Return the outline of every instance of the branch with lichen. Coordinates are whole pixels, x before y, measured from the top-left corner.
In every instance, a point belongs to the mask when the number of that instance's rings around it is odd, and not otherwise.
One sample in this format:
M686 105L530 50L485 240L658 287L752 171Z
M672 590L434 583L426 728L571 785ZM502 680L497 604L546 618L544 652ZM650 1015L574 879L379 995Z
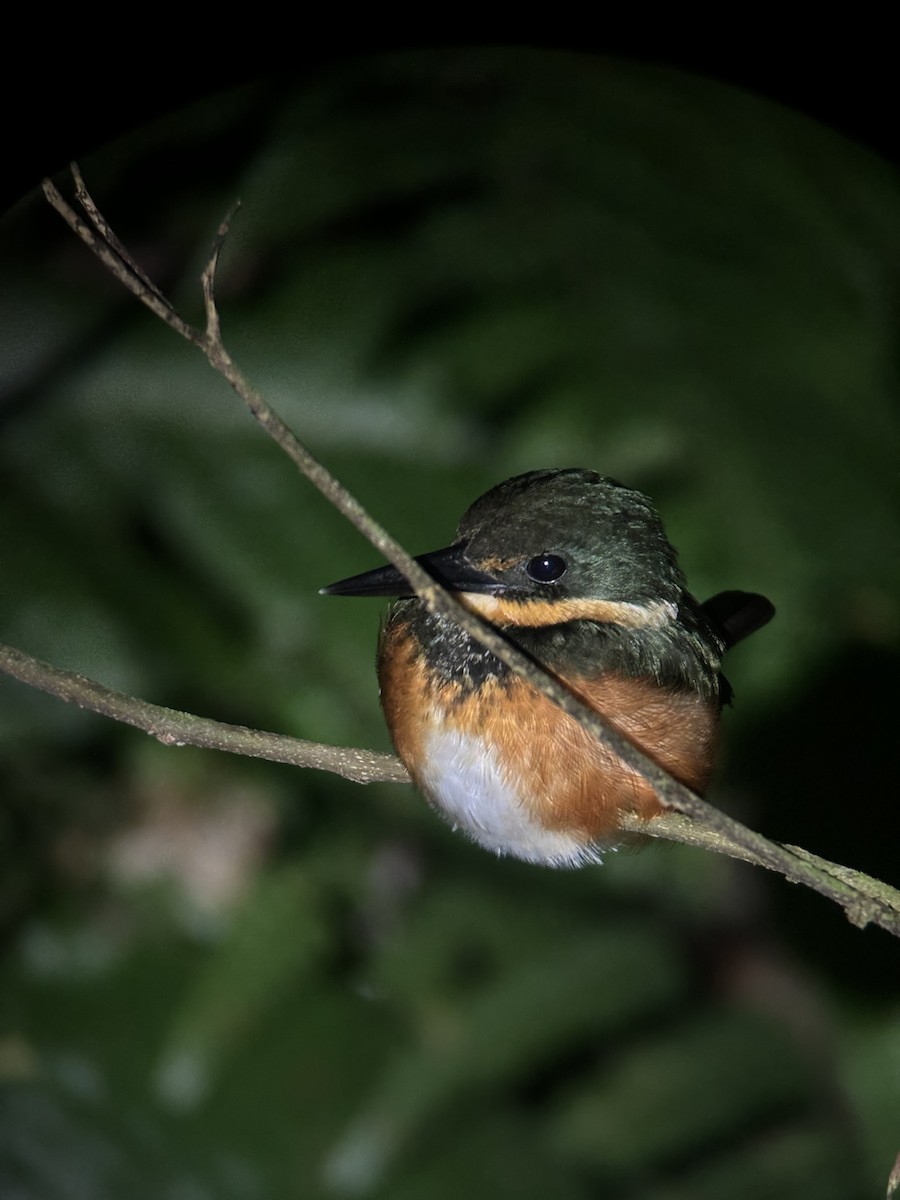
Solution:
M421 567L305 447L237 367L223 343L215 294L215 281L220 256L236 205L219 226L201 281L205 312L205 328L190 325L130 256L95 205L76 166L72 166L76 197L85 216L73 209L49 180L43 185L47 200L115 277L174 331L197 347L309 481L322 493L405 578L429 610L448 617L591 733L652 786L668 813L649 822L626 817L624 829L707 849L781 873L841 905L850 921L861 927L872 923L900 936L900 891L860 873L828 862L800 848L775 843L739 823L692 793L570 692L564 684L524 654L496 629L462 606ZM113 691L82 676L41 663L16 650L0 646L0 670L63 699L140 728L167 744L203 746L336 773L357 782L409 782L404 768L394 757L369 751L325 745L225 724L164 708Z

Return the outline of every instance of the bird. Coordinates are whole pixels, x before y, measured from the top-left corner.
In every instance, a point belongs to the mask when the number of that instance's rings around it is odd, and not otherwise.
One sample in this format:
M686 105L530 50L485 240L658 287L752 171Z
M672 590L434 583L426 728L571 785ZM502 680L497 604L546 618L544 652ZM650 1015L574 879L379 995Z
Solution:
M533 470L505 480L475 500L462 516L452 545L417 557L418 563L468 609L486 620L667 772L700 795L712 777L723 706L731 702L732 691L720 668L725 651L769 622L776 610L766 597L745 591L723 591L701 604L692 595L658 513L647 495L584 467ZM394 566L384 566L330 584L320 591L331 596L394 597L378 636L377 670L382 708L396 753L431 806L471 840L494 853L549 867L575 867L601 862L605 851L629 840L620 829L626 813L647 822L667 811L651 785L572 718L443 614L429 611Z

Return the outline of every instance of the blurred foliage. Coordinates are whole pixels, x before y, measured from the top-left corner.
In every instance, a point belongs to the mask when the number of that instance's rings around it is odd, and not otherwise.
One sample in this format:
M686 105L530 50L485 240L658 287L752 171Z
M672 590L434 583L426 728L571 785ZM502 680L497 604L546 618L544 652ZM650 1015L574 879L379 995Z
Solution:
M96 199L125 242L189 316L199 312L196 279L212 230L236 193L244 202L225 256L220 295L227 341L242 366L320 456L414 552L446 544L465 505L500 478L535 466L584 465L624 479L654 495L696 592L752 587L774 598L779 618L732 657L738 707L727 718L728 753L716 797L765 831L897 882L898 809L892 751L898 657L896 303L900 191L894 171L826 130L748 94L665 70L561 54L472 50L355 60L221 96L149 127L81 164ZM5 937L0 1044L0 1191L23 1200L341 1196L457 1198L467 1187L498 1197L847 1200L881 1193L900 1141L900 1003L896 948L884 934L854 930L825 902L726 862L667 846L609 856L602 869L563 874L492 859L447 832L412 793L149 744L141 737L0 679L0 916ZM297 475L198 356L120 292L36 196L1 226L0 627L4 641L161 703L314 739L386 747L372 665L378 606L319 598L319 585L374 564L373 554Z

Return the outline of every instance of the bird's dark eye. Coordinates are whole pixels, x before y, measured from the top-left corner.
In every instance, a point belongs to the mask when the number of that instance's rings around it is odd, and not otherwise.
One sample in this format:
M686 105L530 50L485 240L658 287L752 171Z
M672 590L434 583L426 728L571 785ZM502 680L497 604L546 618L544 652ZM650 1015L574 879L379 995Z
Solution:
M527 574L532 580L542 583L550 583L560 579L567 569L567 562L558 555L546 553L536 556L527 562L525 568Z

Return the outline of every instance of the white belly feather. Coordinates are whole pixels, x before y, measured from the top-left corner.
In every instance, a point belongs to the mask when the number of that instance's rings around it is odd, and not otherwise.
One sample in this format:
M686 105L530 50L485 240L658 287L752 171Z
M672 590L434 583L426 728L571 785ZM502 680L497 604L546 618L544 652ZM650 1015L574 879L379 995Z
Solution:
M476 842L499 855L507 854L530 862L559 867L574 867L601 860L598 850L563 832L545 829L518 796L515 780L502 770L496 758L488 751L483 740L446 727L434 726L425 736L421 781L431 800L446 816L454 827L460 829Z

